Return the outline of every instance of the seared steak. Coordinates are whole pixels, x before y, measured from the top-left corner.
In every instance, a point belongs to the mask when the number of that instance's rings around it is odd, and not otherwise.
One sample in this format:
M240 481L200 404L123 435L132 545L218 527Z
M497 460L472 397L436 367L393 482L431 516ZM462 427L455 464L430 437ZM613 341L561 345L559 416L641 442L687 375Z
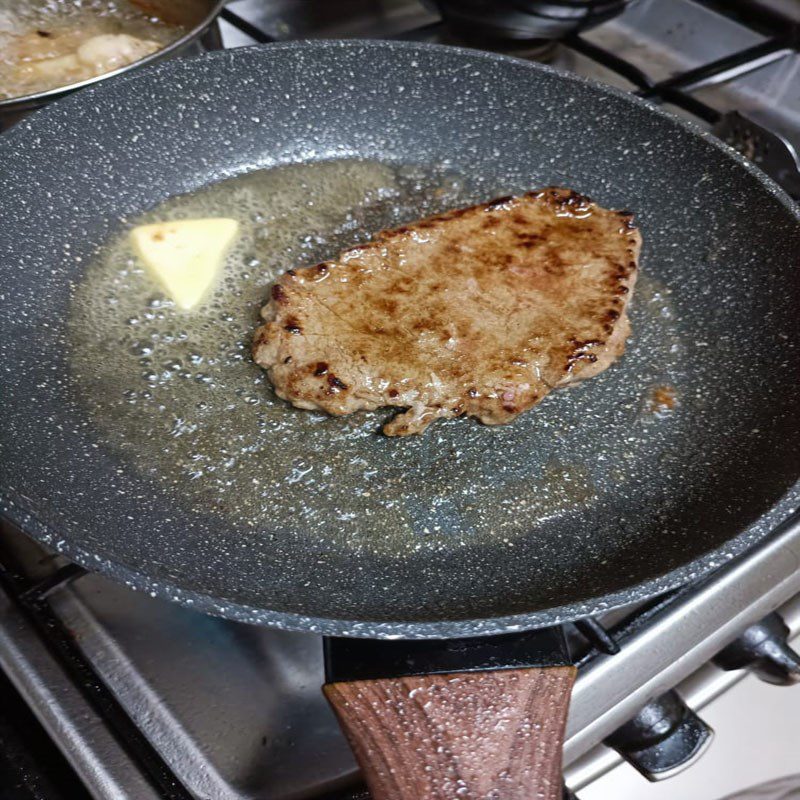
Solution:
M420 433L435 419L469 415L487 424L504 424L541 401L550 391L599 374L622 355L630 328L626 312L634 285L641 239L629 211L609 211L570 190L550 188L446 213L378 234L372 242L346 250L336 260L287 272L278 279L261 314L267 323L255 332L253 359L266 369L278 395L303 409L320 409L337 416L391 405L405 410L383 425L383 432L392 437Z

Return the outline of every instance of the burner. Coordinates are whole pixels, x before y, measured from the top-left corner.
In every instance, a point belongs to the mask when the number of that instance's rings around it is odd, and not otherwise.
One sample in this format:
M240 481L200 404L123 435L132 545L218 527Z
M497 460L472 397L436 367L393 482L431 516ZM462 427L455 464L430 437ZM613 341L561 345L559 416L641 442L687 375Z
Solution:
M543 3L538 0L435 0L444 20L460 35L471 40L548 40L560 38L571 32L595 26L621 13L630 0L559 0Z

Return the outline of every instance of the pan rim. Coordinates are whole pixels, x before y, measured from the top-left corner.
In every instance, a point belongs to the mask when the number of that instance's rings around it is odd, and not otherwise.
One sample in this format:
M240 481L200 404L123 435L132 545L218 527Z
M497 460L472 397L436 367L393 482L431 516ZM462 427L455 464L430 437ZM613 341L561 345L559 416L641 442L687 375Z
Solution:
M0 508L0 517L9 521L21 531L86 569L155 598L169 600L195 611L241 623L261 625L280 630L340 637L394 640L447 639L499 635L554 626L613 610L632 603L645 601L679 588L691 580L702 578L736 559L752 547L785 531L800 526L800 509L777 521L765 531L759 531L752 526L733 539L698 558L667 573L604 595L535 611L495 617L439 620L435 621L406 621L327 618L266 609L217 597L207 593L180 588L113 561L103 559L70 542L68 536L54 529L4 496Z
M754 523L715 549L658 577L648 579L604 595L549 608L486 619L454 619L423 621L350 620L307 616L295 612L275 611L227 600L194 590L182 589L117 562L106 560L72 543L68 534L51 528L28 509L23 495L13 499L7 487L0 487L0 512L23 531L91 570L155 596L166 598L203 612L242 622L262 624L275 628L332 635L375 638L449 638L499 634L557 624L661 594L710 571L742 553L783 525L799 524L800 512L791 513L787 501L798 486L796 482ZM149 75L185 67L177 66L200 59L232 60L301 49L382 49L459 52L473 61L510 62L535 72L557 76L562 81L588 87L601 94L616 97L679 126L703 139L754 177L800 224L800 208L780 186L750 161L696 123L677 116L619 88L533 62L505 55L445 45L402 41L328 40L282 42L221 51L145 67L87 88L37 112L0 137L0 148L48 121L48 117L69 109L71 104L89 101L96 93L112 91L111 87L146 79Z
M556 76L562 80L591 88L602 94L613 96L680 126L697 135L710 145L729 157L756 179L800 222L800 202L794 201L782 187L759 167L732 147L692 120L679 116L624 89L554 67L548 64L528 60L519 57L453 45L399 40L364 39L315 39L265 43L211 52L143 65L134 70L112 75L113 80L93 83L37 109L10 129L0 134L0 144L13 140L34 121L48 115L52 109L63 109L97 93L105 93L115 87L134 82L195 62L247 57L258 54L267 55L285 50L306 49L376 49L421 50L459 53L469 58L501 63L510 63L537 72Z

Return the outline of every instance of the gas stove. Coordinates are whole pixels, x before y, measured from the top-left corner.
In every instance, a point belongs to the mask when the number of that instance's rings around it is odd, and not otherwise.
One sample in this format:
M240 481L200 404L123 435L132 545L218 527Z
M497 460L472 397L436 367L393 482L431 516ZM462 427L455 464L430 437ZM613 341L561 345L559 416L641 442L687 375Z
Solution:
M205 798L209 800L352 800L365 796L352 755L319 689L324 680L322 641L319 636L270 630L216 619L116 585L44 549L7 526L0 539L0 664L8 679L0 682L0 786L5 774L14 785L2 798L137 800ZM219 24L224 47L301 38L397 38L490 49L537 60L629 90L703 124L753 159L795 196L800 196L800 60L791 4L675 0L601 4L622 13L580 21L553 41L536 25L508 39L470 22L443 21L435 4L403 0L234 0L223 10ZM567 632L579 668L564 750L567 792L600 798L598 777L625 761L643 776L637 798L649 798L647 782L669 778L699 762L714 737L702 709L749 674L785 686L800 679L800 660L786 643L800 634L800 516L742 558L722 565L712 575L641 606L621 609L571 625ZM708 798L721 794L710 786Z

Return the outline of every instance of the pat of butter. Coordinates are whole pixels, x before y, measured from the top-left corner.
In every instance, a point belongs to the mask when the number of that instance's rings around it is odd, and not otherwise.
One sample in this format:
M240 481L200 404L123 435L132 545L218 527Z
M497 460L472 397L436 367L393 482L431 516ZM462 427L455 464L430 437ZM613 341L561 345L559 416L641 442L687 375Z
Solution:
M132 230L130 236L134 250L151 273L180 308L188 310L196 306L206 294L218 275L228 250L238 232L239 224L235 219L221 218L182 220L139 226Z

